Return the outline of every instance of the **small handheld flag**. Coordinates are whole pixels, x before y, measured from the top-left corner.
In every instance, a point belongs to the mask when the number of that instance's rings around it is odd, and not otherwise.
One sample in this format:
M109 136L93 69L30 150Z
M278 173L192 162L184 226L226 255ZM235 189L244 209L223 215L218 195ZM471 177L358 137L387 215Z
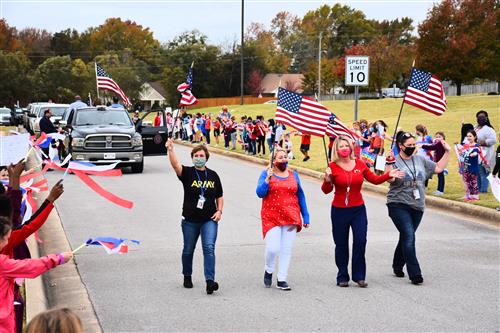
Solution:
M92 239L88 239L85 244L88 246L92 245L97 246L102 246L108 254L114 254L121 253L119 254L128 253L128 246L126 243L128 239L117 238L111 237L97 237ZM141 243L136 240L131 240L129 241L137 245Z

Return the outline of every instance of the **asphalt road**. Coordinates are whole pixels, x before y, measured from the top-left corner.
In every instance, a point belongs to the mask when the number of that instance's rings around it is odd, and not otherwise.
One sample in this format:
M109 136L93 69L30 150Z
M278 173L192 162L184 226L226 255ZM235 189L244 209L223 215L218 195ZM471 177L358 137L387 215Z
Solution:
M73 249L90 237L111 236L141 240L142 244L131 248L128 255L108 255L100 248L85 248L77 254L76 261L104 332L230 331L499 331L499 230L447 216L437 211L427 210L417 235L417 250L425 281L420 287L392 275L391 262L398 235L388 216L384 198L365 194L369 220L367 252L367 274L368 288L340 288L335 285L336 272L329 214L331 197L322 194L318 180L302 179L311 215L312 227L300 233L296 239L288 281L294 290L290 292L263 288L264 250L260 222L260 201L255 194L255 186L262 167L213 154L207 165L219 173L224 187L225 205L216 247L217 262L216 277L222 287L215 295L206 295L200 243L195 258L193 279L196 288L189 290L182 287L181 262L182 237L180 225L182 198L182 187L165 157L146 157L144 174L125 173L122 177L96 177L97 181L112 192L135 202L135 208L129 210L113 205L98 197L72 174L65 181L65 193L56 205ZM176 146L181 162L189 163L189 149ZM56 171L48 175L51 185L62 175Z

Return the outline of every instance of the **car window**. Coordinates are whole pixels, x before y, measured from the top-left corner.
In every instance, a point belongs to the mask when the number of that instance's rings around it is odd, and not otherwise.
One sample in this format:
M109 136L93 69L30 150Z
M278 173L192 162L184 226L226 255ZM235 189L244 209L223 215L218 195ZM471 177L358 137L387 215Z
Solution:
M125 111L112 111L90 110L84 110L76 113L75 126L96 125L122 125L131 126L132 124L127 112Z
M0 114L10 114L11 112L11 110L6 108L0 108Z
M49 109L52 111L52 116L54 116L58 117L62 116L65 111L66 111L67 107L42 107L40 110L40 115L43 116L44 112Z

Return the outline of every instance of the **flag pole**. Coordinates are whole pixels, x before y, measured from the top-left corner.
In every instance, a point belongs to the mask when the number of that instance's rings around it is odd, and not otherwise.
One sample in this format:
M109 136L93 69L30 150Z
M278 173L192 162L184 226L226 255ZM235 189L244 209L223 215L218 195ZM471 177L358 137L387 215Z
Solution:
M87 245L85 241L83 244L82 244L71 252L74 254L83 248Z
M412 64L411 70L410 73L410 77L405 86L405 90L399 113L397 121L395 126L394 133L392 139L391 146L391 150L393 149L396 137L397 131L399 124L401 116L403 110L404 104L405 99L407 90L413 73L413 71L415 64L415 59Z
M329 163L327 150L326 145L325 137L323 135L322 140L323 138L323 143L325 155L327 164L327 167L329 167Z
M97 80L97 64L95 61L95 66L96 82L96 87L97 95L97 99L100 99L99 94L99 90Z

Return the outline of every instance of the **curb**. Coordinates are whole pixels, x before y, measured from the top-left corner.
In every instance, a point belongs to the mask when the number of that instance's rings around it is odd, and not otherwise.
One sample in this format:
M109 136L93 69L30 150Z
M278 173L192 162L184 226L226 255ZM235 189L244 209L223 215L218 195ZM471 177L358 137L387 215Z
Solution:
M472 220L476 220L493 226L500 227L500 212L492 209L473 205L456 201L426 195L426 206L432 208L443 210L446 214L458 214ZM207 146L210 152L238 159L265 166L269 163L267 159L258 158L210 146ZM363 185L363 189L373 194L386 196L389 188L379 185L375 185L365 182ZM323 173L313 170L301 167L294 166L290 166L291 169L297 170L299 174L322 180ZM190 143L174 140L174 143L189 147L194 147Z
M49 309L66 307L71 309L81 320L85 332L103 332L100 325L86 288L79 274L77 267L77 262L74 257L74 260L47 272L33 281L33 283L26 284L27 314L27 322L39 313ZM50 214L47 220L40 230L40 236L44 241L37 246L36 241L30 236L30 250L35 249L32 253L33 257L43 256L52 253L71 251L71 248L63 227L56 206ZM36 198L38 202L42 202L48 194L44 193Z

